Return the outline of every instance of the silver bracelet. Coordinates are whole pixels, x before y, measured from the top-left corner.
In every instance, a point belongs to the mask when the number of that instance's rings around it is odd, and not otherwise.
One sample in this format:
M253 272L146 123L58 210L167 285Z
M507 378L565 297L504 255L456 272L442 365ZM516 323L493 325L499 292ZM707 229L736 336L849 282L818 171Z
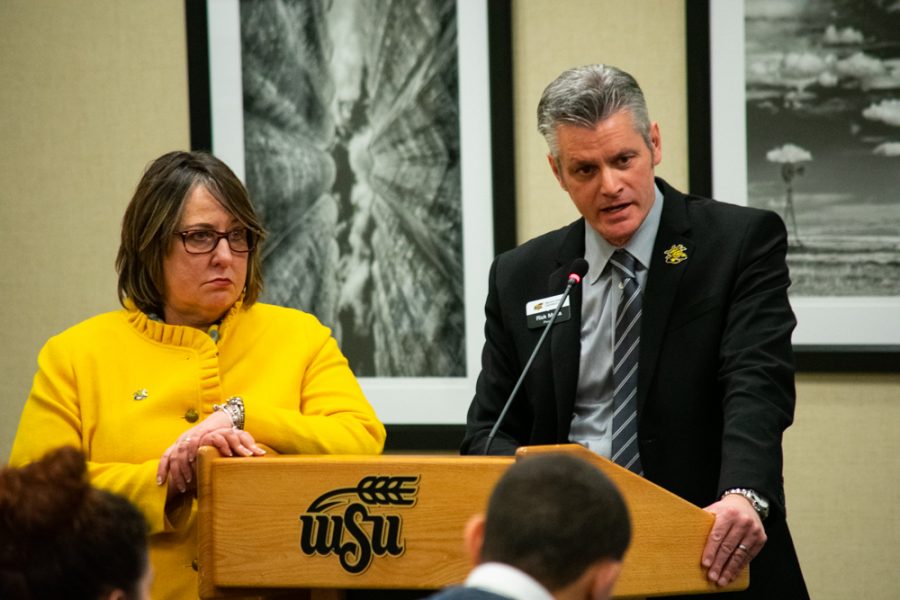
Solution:
M213 410L216 411L222 410L228 414L232 421L232 425L237 429L244 429L245 413L243 399L238 396L234 396L226 400L226 402L222 404L213 404Z
M720 499L728 495L733 494L744 496L750 503L759 516L761 520L765 520L769 513L769 502L765 499L753 489L743 488L732 488L724 491Z

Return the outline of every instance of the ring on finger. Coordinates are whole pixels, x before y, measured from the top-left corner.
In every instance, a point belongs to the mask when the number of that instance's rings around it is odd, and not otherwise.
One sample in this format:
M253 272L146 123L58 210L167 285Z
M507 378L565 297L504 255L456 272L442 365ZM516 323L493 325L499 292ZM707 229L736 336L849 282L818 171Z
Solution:
M743 544L739 544L736 549L743 550L744 552L748 552L749 551L749 547Z

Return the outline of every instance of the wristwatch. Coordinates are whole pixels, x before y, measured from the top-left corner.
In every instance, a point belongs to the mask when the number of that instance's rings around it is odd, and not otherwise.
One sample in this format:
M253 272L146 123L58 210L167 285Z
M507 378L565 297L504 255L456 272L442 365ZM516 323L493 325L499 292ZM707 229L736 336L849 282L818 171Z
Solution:
M243 430L244 425L245 413L243 399L238 396L234 396L226 400L226 402L222 404L213 404L213 410L217 411L221 410L228 414L232 421L233 427Z
M761 520L765 520L769 513L769 502L761 496L754 490L746 488L731 488L722 493L721 499L730 494L736 494L741 495L748 499L752 506L759 516Z

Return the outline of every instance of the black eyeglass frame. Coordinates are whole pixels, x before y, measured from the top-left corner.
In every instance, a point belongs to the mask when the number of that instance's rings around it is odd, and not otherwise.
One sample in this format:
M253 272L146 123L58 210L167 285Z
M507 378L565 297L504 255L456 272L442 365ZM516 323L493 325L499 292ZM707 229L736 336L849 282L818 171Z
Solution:
M174 232L173 235L177 235L181 237L182 243L185 250L188 254L197 255L208 254L214 252L222 239L225 239L230 251L237 254L246 254L252 251L255 247L256 240L255 233L251 228L246 227L234 229L225 232L209 229L194 229ZM209 250L200 252L189 249L187 243L187 237L194 233L205 233L215 235L215 240ZM245 250L238 250L233 247L232 240L228 237L232 234L241 231L245 231L248 248Z

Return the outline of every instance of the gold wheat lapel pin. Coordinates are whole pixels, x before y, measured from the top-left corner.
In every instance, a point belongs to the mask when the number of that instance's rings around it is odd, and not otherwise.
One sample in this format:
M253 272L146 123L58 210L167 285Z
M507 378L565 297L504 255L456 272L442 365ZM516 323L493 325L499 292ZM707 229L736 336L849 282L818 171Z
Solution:
M669 249L664 252L665 258L665 262L668 264L676 265L688 259L687 248L681 244L676 245L672 245Z

